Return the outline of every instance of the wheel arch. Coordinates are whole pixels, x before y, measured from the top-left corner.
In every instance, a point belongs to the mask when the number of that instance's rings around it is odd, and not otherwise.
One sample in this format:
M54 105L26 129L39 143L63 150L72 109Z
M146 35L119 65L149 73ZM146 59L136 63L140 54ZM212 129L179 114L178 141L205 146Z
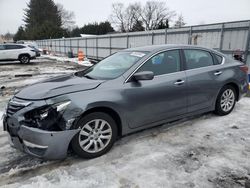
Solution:
M216 105L216 101L218 100L218 97L223 87L227 86L227 85L231 86L235 89L236 93L236 101L240 100L239 99L239 87L237 83L233 81L230 81L228 82L223 85L222 86L217 92L216 97L214 101L214 105L213 103L214 109Z
M89 109L82 113L78 119L79 119L91 113L98 112L102 112L107 114L111 116L115 121L117 125L118 134L117 132L118 137L121 137L122 135L122 123L120 115L119 116L118 112L111 108L109 107L102 106L98 107L94 107L90 109Z
M222 87L227 86L231 86L235 89L236 93L236 101L240 100L239 99L239 90L240 92L239 87L235 82L230 82L226 84Z
M30 58L31 57L29 53L22 53L18 55L18 59L19 59L23 56L28 56Z

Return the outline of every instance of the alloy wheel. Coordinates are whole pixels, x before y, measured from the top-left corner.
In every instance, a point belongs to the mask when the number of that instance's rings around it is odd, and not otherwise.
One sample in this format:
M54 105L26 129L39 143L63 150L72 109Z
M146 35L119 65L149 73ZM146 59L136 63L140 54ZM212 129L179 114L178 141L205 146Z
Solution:
M109 123L106 121L102 119L95 119L86 123L81 129L79 133L79 140L78 138L79 144L84 151L90 153L96 153L103 150L109 143L112 137L112 129Z
M231 89L227 89L222 93L220 102L221 108L222 110L226 112L230 111L233 107L235 102L235 95L233 90Z
M29 61L29 57L25 56L22 56L21 58L21 62L24 63L28 63Z

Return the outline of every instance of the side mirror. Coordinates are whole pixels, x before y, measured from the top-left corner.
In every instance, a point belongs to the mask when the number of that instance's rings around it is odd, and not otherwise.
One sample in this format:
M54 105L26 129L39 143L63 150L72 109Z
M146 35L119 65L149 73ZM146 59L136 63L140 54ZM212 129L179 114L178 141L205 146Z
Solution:
M134 74L132 78L134 78L132 79L138 81L143 80L152 80L154 77L154 73L151 71L141 71L143 72L138 72Z

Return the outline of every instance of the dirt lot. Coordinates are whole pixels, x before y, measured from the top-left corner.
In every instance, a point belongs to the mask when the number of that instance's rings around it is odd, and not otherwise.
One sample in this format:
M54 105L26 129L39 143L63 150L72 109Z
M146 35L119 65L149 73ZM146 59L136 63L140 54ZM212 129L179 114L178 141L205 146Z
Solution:
M143 187L218 187L228 188L233 187L245 187L245 183L250 180L250 125L249 121L250 105L250 98L243 98L236 106L235 110L229 116L219 117L210 113L190 118L137 133L123 138L118 141L110 152L104 156L91 160L84 160L79 158L73 154L69 154L68 158L63 161L44 161L31 157L16 150L10 147L8 143L7 134L2 131L2 121L0 125L0 186L5 187L47 187L66 187ZM13 94L15 89L19 89L27 85L49 77L69 73L86 67L71 63L61 63L42 59L34 61L32 64L27 65L13 64L0 64L0 116L2 114L7 101Z

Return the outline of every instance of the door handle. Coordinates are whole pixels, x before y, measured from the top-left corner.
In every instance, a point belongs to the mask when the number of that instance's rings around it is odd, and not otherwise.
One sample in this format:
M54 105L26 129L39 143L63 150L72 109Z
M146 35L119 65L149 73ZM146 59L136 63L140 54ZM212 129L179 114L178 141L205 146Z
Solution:
M176 85L181 85L186 81L182 80L178 80L173 84Z
M222 71L217 71L213 74L216 76L223 74L222 73Z

